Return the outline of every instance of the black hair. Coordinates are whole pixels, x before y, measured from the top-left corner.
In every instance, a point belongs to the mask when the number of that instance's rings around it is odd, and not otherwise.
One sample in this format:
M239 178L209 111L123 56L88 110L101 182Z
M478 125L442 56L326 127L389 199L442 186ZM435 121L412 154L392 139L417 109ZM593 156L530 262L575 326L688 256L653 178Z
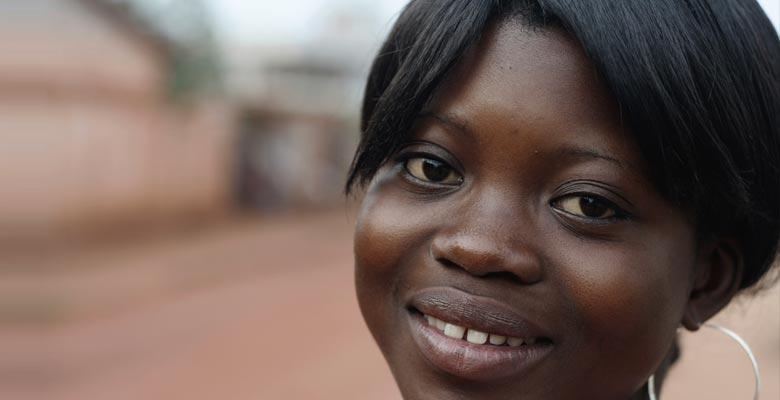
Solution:
M662 194L681 207L694 211L699 231L711 235L731 234L741 242L745 265L740 288L752 286L769 270L775 259L780 231L780 41L774 28L755 0L415 0L405 7L373 63L366 86L361 117L361 139L348 176L346 191L368 182L405 139L420 112L450 70L480 38L489 25L497 21L517 20L529 27L559 26L580 43L619 105L622 116L652 170L651 177Z

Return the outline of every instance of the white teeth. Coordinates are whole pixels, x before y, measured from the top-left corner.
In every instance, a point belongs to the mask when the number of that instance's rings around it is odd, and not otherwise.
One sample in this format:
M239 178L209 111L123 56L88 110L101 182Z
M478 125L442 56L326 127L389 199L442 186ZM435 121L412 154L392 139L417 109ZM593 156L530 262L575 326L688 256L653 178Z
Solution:
M489 336L489 340L490 344L497 345L503 345L506 341L507 340L506 336L503 336L494 334L490 334Z
M465 332L466 328L448 323L445 323L444 334L449 337L458 339L462 339Z
M471 343L478 344L485 344L488 338L488 334L483 332L478 331L473 329L469 329L467 335L467 341Z
M434 317L425 315L429 325L433 326L440 330L444 330L445 323L442 321Z
M424 315L428 325L436 328L441 331L448 337L458 339L464 339L473 344L485 344L489 342L492 345L500 346L506 344L511 347L518 347L524 344L528 345L532 345L538 342L536 338L523 339L516 337L509 337L501 335L488 333L445 322L433 316Z

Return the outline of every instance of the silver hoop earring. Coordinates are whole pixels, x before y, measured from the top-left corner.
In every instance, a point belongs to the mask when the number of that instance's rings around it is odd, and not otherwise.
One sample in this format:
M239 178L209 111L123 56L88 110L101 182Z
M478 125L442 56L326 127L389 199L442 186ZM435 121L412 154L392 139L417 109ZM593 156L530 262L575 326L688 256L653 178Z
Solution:
M705 323L703 326L713 329L722 333L737 342L748 356L752 364L755 380L755 390L753 398L754 400L758 400L761 384L760 374L757 361L751 349L745 340L734 332L717 324ZM656 395L654 374L650 376L647 384L649 397L650 400L659 400Z

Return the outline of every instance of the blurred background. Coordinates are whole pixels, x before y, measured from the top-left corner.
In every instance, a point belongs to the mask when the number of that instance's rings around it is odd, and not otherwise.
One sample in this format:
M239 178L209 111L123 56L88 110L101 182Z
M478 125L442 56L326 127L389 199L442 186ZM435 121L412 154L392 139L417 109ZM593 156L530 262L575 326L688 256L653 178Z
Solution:
M1 0L0 5L0 269L0 399L400 399L397 389L361 318L353 295L351 239L355 204L342 196L344 177L358 138L358 109L368 66L405 0ZM749 363L733 343L711 332L683 336L683 357L664 392L666 398L749 399L752 384ZM717 318L743 335L755 348L765 378L762 399L780 399L780 291L776 288L732 305ZM780 0L762 0L762 4L777 28L780 18Z

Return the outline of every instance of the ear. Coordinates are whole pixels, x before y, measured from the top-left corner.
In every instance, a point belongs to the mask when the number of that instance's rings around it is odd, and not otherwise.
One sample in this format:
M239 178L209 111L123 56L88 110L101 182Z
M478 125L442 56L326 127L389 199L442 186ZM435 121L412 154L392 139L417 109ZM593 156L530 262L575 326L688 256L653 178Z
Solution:
M689 298L683 318L683 326L691 331L696 331L706 321L715 315L729 303L739 290L744 268L743 255L738 241L732 238L719 238L700 246L698 254Z

